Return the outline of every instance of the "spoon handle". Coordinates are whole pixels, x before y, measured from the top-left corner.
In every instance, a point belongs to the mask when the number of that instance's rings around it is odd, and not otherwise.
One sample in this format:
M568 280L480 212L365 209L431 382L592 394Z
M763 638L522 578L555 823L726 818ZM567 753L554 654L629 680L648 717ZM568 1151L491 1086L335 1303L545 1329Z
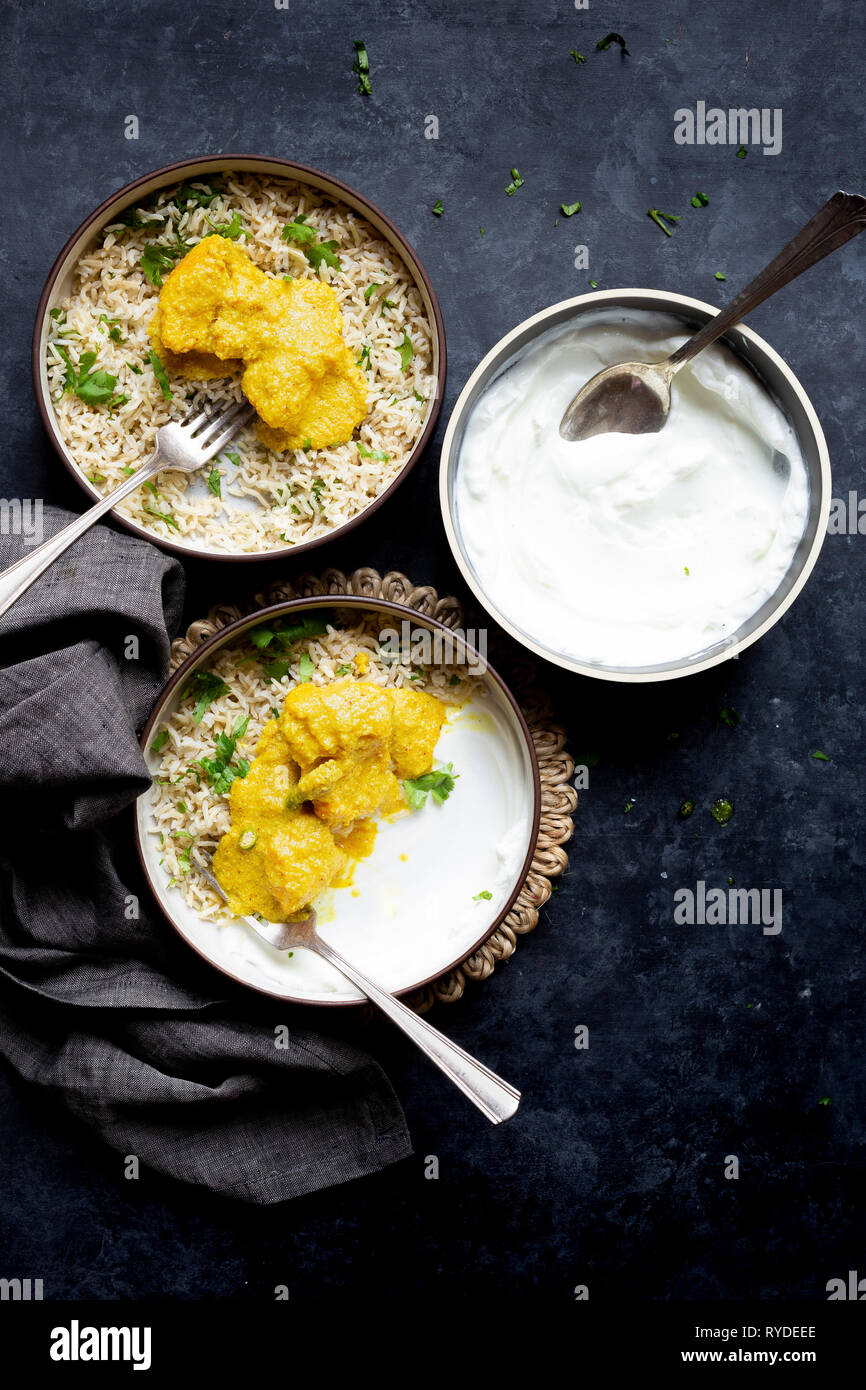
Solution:
M314 943L303 943L333 964L359 987L439 1068L485 1115L492 1123L497 1124L513 1116L520 1102L520 1092L446 1037L355 967L317 935Z
M665 366L672 369L671 374L738 322L772 294L866 228L866 198L840 191L831 197L812 219L805 225L783 249L733 300L668 358Z

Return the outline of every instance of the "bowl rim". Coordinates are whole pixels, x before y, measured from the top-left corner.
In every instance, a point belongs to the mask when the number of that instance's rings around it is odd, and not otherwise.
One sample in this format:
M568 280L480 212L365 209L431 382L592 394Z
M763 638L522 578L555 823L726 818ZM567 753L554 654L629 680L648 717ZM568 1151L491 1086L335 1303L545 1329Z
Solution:
M321 179L342 197L347 196L361 204L363 215L378 218L388 230L414 278L419 279L432 307L432 327L438 350L438 366L435 391L428 417L402 468L386 489L353 517L322 536L290 546L250 552L220 552L182 544L161 536L112 510L107 515L128 532L180 557L229 562L254 562L297 556L344 536L379 509L411 471L430 440L438 420L444 396L447 362L445 327L440 305L428 272L411 243L390 218L366 196L342 180L313 167L278 156L236 152L188 157L156 168L129 181L106 198L72 231L54 260L38 302L31 344L31 375L38 411L48 438L66 468L93 504L103 495L89 483L67 454L41 380L43 326L55 284L74 246L114 207L126 204L138 189L158 178L164 187L203 165L212 164L228 169L238 161L280 166L281 174L274 177L297 178L299 182ZM241 172L256 173L253 168Z
M740 654L773 627L791 606L813 571L825 539L831 499L832 482L828 447L816 411L794 371L765 339L741 321L718 340L736 354L737 350L729 336L738 334L775 366L798 399L817 447L821 492L816 531L797 578L782 600L752 633L699 662L679 662L666 671L603 667L553 652L519 628L493 602L475 576L458 537L449 496L449 470L459 462L454 448L457 431L462 426L472 393L495 359L507 360L508 350L525 332L560 313L620 304L626 299L639 302L622 307L656 308L659 312L683 310L708 320L717 316L721 309L702 300L673 291L632 287L594 291L562 300L524 319L502 337L485 354L468 379L451 411L440 451L439 488L441 514L448 543L462 577L486 611L515 641L550 663L579 675L628 684L650 683L682 678L707 670Z
M139 745L145 758L151 734L167 701L193 668L197 667L208 653L230 641L249 626L291 612L311 608L348 608L395 614L454 637L454 631L435 618L390 600L347 594L324 594L280 601L242 616L216 631L191 653L169 677L157 695L139 738ZM485 677L492 677L515 717L528 758L532 779L533 810L528 847L517 876L515 886L503 907L471 947L442 968L399 991L398 997L422 988L459 966L477 951L503 923L522 890L536 853L541 814L541 782L537 756L531 733L518 701L505 681L484 656ZM152 783L136 799L133 820L135 844L140 867L156 906L181 940L212 968L242 987L290 1003L314 1007L361 1007L367 1002L350 999L315 999L290 995L251 983L215 961L188 938L164 905L145 857L137 807L152 788ZM470 657L480 655L461 637L462 646Z

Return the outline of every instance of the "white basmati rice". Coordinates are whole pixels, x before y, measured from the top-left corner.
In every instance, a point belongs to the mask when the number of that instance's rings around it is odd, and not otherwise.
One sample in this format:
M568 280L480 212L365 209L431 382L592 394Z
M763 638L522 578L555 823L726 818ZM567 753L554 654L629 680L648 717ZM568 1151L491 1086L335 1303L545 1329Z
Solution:
M103 494L119 483L152 452L157 428L199 404L221 409L243 398L236 378L197 384L172 378L172 400L165 400L148 357L148 329L160 294L140 266L147 244L173 246L176 236L193 245L238 213L248 236L239 242L264 273L323 279L335 289L342 308L345 339L368 376L368 414L352 441L327 450L274 452L264 447L249 426L216 462L221 498L200 478L169 472L158 477L158 493L143 488L119 505L118 512L161 537L223 553L270 551L324 536L362 512L400 474L421 432L435 391L433 331L418 288L406 264L357 212L319 197L304 184L228 173L211 183L196 179L194 188L221 188L208 207L178 208L176 186L137 210L142 219L161 212L169 221L148 227L109 227L98 245L81 257L74 274L72 293L55 309L48 347L48 383L59 431L78 468ZM116 409L86 403L65 388L66 365L57 346L63 347L76 367L83 352L98 351L94 370L104 370L117 377L117 392L129 398ZM312 269L301 247L282 240L282 227L303 214L320 239L336 241L342 269ZM398 347L407 333L415 353L404 372Z

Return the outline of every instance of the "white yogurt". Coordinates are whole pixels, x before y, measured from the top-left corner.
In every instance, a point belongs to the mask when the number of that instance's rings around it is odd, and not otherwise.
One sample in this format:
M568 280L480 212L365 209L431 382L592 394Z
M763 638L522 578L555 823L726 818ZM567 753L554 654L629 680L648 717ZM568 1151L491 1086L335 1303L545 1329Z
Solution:
M472 410L460 452L456 480L457 521L469 560L484 591L501 613L540 644L574 659L617 667L639 667L687 658L732 635L777 589L805 529L809 497L807 470L794 430L772 397L728 349L712 345L673 379L671 412L662 432L650 435L605 434L577 443L564 442L557 431L563 412L578 389L602 367L629 360L661 360L688 337L675 317L640 310L604 309L544 334L485 391ZM780 470L775 450L788 457L790 470Z

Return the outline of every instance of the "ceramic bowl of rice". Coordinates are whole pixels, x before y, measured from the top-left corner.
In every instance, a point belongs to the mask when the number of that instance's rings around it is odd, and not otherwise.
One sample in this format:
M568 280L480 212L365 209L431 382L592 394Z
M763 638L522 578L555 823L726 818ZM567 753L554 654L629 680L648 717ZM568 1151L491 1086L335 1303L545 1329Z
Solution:
M235 917L197 869L198 855L210 856L231 825L231 784L246 776L263 732L301 682L324 686L347 679L381 687L424 691L445 705L445 720L435 748L434 769L449 769L452 790L441 802L431 794L421 804L379 819L373 851L356 865L350 883L328 888L312 899L322 937L393 993L412 991L466 960L505 919L522 886L536 850L540 811L540 779L532 738L517 702L497 673L461 637L433 619L384 600L344 595L290 600L253 613L216 632L177 669L159 697L140 739L153 784L137 799L136 836L140 862L160 908L184 941L226 976L264 993L306 1004L355 1005L365 997L329 963L302 949L290 954L270 948L243 917Z
M149 330L164 279L194 245L216 232L233 240L266 275L321 280L335 290L343 319L343 338L367 380L367 415L349 440L327 448L272 451L249 425L200 475L164 473L121 503L112 513L125 528L179 554L244 561L300 553L347 530L383 503L421 453L436 423L445 380L445 340L441 313L429 278L410 245L388 218L356 191L327 175L284 159L228 155L182 161L137 179L106 200L74 233L55 262L39 304L33 342L33 372L37 401L46 428L61 458L93 501L124 480L152 452L157 428L200 405L223 410L243 398L237 378L202 381L162 374L153 363ZM314 230L314 239L299 243L283 230L300 224ZM75 389L97 373L97 391Z

